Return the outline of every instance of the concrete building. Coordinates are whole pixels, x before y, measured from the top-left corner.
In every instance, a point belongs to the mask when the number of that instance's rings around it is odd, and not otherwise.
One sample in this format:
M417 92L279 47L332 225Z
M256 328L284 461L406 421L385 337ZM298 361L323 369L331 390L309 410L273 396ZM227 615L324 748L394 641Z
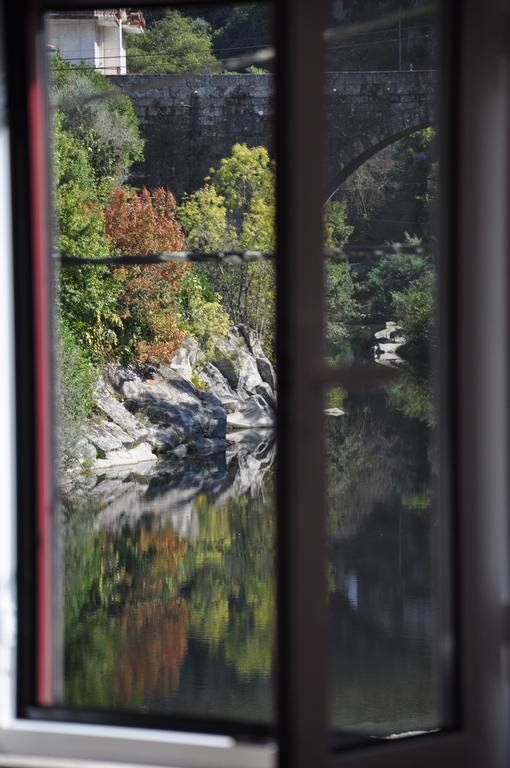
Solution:
M49 13L47 19L47 41L51 50L59 51L65 60L78 64L83 60L105 75L127 74L125 34L142 34L144 30L144 19L142 13L138 11L128 13L124 8L115 9Z

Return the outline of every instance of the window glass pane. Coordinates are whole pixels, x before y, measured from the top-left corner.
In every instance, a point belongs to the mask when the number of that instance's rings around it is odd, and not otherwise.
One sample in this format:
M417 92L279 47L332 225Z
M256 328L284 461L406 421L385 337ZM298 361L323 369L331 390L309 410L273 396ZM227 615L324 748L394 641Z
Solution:
M55 482L58 498L54 561L53 706L94 712L135 713L143 717L170 715L218 721L268 725L273 724L272 670L275 616L274 553L274 499L276 394L274 304L275 161L272 143L272 14L268 3L236 5L47 13L46 22L49 61L56 263L55 346Z
M330 720L332 729L383 737L429 731L452 723L451 600L448 502L447 404L441 397L448 372L439 366L440 344L447 348L447 320L438 304L439 280L446 279L448 255L439 251L438 209L447 202L439 199L439 56L440 18L428 3L364 3L332 2L328 32L325 81L328 128L325 207L325 353L330 366L359 366L359 386L329 390L326 395L326 412L331 660ZM369 374L376 386L366 387Z

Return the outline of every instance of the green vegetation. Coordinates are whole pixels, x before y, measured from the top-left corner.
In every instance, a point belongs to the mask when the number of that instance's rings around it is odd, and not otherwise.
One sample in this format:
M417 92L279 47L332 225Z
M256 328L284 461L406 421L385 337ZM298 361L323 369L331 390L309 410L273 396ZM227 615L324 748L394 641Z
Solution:
M131 163L143 159L143 141L139 135L137 119L130 98L118 93L103 76L85 63L76 66L65 61L57 54L52 67L51 97L63 130L71 134L86 152L97 186L96 194L98 199L106 202L114 187L125 180Z
M146 29L143 35L127 35L127 63L129 72L153 74L185 72L191 70L209 69L217 65L217 61L213 53L210 26L201 18L192 19L175 10L167 10L162 17Z
M395 253L384 256L370 271L363 289L368 298L368 316L372 322L383 322L394 319L395 310L394 303L394 294L401 291L405 291L413 282L422 278L430 269L430 263L423 255Z
M274 225L275 203L274 182L274 166L266 149L262 147L249 148L242 144L235 144L229 157L223 159L218 168L211 170L202 188L191 195L186 195L178 210L178 217L184 230L188 247L203 250L246 250L273 251L275 246ZM223 306L233 323L245 323L257 331L267 351L271 355L273 337L275 289L273 267L269 262L255 262L233 267L218 264L206 265L196 268L217 294L222 297Z
M427 360L428 352L434 344L434 312L435 276L433 270L429 269L415 280L405 289L393 292L393 302L396 321L402 329L408 342L407 347L415 356Z
M139 254L182 249L275 251L275 165L265 148L236 144L204 180L203 186L177 203L168 190L138 191L122 185L132 163L142 157L143 147L130 99L115 92L106 79L83 63L76 67L57 57L53 70L55 197L57 220L57 246L61 254L85 258L124 253ZM169 360L187 334L199 341L205 357L213 353L215 337L226 335L231 324L243 323L257 331L268 356L274 357L275 274L272 261L256 261L235 266L216 262L193 266L172 264L115 268L85 266L61 269L59 284L59 328L68 350L75 345L94 370L108 360L157 363ZM327 316L325 324L327 352L338 361L349 360L349 328L358 322L380 323L393 319L406 334L408 359L425 360L433 340L434 264L428 255L396 253L380 259L367 273L354 274L349 263L330 259L325 266ZM195 65L200 56L211 64L211 31L205 20L169 11L155 20L144 36L133 36L131 46L142 46L148 71L159 71L163 37L176 72ZM414 178L423 177L412 198L427 215L435 195L434 168L428 156L434 133L427 129L401 143L396 167ZM332 200L324 209L324 246L341 249L353 237L354 227L349 220L349 201ZM232 24L247 23L257 9L248 7L221 22L224 35ZM172 45L173 35L181 36L181 49ZM64 367L70 355L62 355Z
M264 147L249 148L243 144L235 144L230 155L222 160L218 168L211 169L203 187L190 195L186 195L178 209L178 218L184 230L188 247L199 250L242 250L275 251L274 219L275 215L275 166ZM274 338L275 280L273 264L266 262L257 262L237 267L226 267L222 265L208 265L196 268L222 299L223 305L233 323L241 322L257 330L268 355L272 356ZM345 323L355 320L359 314L354 295L354 286L349 267L344 263L328 263L326 267L328 316L327 321L328 342L332 343L345 334ZM340 201L327 204L325 212L325 244L329 247L341 247L348 241L353 229L346 221L345 207Z
M213 291L203 275L199 272L191 270L184 276L183 285L179 295L180 310L184 323L184 330L199 342L205 356L212 356L214 349L214 339L219 336L227 336L231 322L229 315L222 306L222 297Z
M59 437L60 443L59 447L61 455L67 459L72 456L80 436L80 429L86 418L90 416L93 408L93 388L97 375L97 371L76 341L74 335L61 319L59 333L60 343L58 348L57 369L60 376L57 382L60 430Z

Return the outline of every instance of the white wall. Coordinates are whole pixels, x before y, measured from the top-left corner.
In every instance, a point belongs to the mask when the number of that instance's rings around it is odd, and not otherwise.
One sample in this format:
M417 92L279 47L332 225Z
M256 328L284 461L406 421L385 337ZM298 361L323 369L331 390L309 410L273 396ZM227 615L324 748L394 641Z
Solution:
M82 60L91 65L95 65L96 59L96 19L65 19L49 18L47 24L47 42L59 49L63 58L77 64Z
M126 74L125 66L123 67L121 42L122 38L122 30L116 23L115 26L102 26L101 28L104 32L104 65L103 74Z

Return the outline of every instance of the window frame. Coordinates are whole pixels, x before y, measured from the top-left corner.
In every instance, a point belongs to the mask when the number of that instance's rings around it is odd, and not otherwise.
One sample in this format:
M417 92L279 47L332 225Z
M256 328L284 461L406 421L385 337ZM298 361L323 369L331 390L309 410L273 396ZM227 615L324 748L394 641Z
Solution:
M281 451L278 482L278 654L278 763L300 768L335 765L383 768L387 766L507 766L510 748L506 725L510 709L504 670L508 593L508 342L508 231L505 218L509 200L507 118L509 95L508 62L502 63L508 19L495 1L449 0L445 38L449 43L442 114L451 114L443 151L443 191L450 203L442 221L442 245L454 254L455 281L445 274L442 299L450 303L456 342L454 376L446 385L455 397L451 441L442 457L454 455L456 508L454 524L457 614L458 728L440 733L338 753L329 752L327 721L326 621L324 559L323 450L320 400L326 386L345 383L347 370L327 368L322 358L322 269L310 270L310 254L321 249L322 140L322 38L327 0L279 0L277 7L277 65L278 243L279 253L278 300L280 389L287 394L277 416ZM38 45L40 15L52 5L45 0L22 0L6 9L7 20L26 18L23 41L7 39L11 149L14 239L15 333L17 424L18 497L22 510L22 531L16 555L25 564L36 561L34 539L23 534L37 506L40 536L44 537L51 503L49 348L44 337L48 324L47 278L42 271L48 230L45 214L48 196L44 108ZM0 764L16 765L14 754L161 764L247 766L273 763L275 746L244 746L224 737L90 725L47 723L13 717L13 689L3 687ZM24 639L33 634L34 617L24 596L48 582L48 564L40 559L35 573L23 568L16 600L20 609L20 663ZM14 577L17 558L11 557L3 567L9 581ZM33 283L28 285L24 265L33 256ZM7 298L2 310L8 328L11 306ZM59 7L78 7L84 3L61 0ZM10 509L13 495L6 486L3 498ZM38 462L31 434L36 423ZM95 7L111 7L111 3L98 0ZM24 686L34 670L24 670Z

